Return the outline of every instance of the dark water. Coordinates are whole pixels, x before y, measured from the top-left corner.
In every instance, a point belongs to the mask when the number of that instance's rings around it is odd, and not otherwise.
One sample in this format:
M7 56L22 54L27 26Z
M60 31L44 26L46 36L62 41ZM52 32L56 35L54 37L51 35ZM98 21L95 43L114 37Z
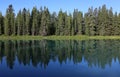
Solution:
M36 41L12 41L8 40L10 41L0 41L0 77L120 77L120 40L93 40L79 41L67 40L61 41L63 40L55 41L46 40Z

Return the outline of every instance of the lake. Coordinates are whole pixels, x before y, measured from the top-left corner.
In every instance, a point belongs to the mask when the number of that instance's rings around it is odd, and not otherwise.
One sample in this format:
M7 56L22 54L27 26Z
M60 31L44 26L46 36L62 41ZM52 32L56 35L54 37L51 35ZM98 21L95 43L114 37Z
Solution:
M36 40L26 41L22 40L16 41L8 40L6 41L0 41L0 77L119 77L120 75L120 40L85 40L81 41L73 40Z

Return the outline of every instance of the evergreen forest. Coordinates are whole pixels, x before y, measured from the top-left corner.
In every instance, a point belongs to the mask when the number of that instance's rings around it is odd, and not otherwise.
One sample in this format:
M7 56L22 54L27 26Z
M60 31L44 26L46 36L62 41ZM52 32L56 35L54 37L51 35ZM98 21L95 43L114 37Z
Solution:
M54 12L51 13L47 7L40 7L39 9L35 7L30 11L29 9L24 8L21 10L19 10L17 14L15 14L15 10L13 6L11 5L9 5L4 16L1 11L0 14L0 35L13 36L11 35L18 36L26 35L39 36L48 36L52 35L61 36L69 36L80 35L97 36L109 36L120 35L120 13L114 12L113 11L112 7L108 9L106 6L107 5L100 6L102 7L94 8L92 7L88 8L88 12L84 13L83 12L78 10L79 9L74 9L73 13L68 13L67 11L63 12L61 8L58 13Z

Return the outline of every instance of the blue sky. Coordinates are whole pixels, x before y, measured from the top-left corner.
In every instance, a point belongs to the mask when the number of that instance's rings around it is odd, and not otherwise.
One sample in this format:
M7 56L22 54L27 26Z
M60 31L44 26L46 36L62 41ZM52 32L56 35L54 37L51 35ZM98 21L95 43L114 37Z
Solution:
M17 14L18 10L25 8L24 7L28 9L29 7L30 11L33 7L34 6L36 6L39 10L40 6L47 6L49 8L50 12L54 12L53 11L57 12L61 9L60 8L64 11L71 12L73 12L74 8L76 8L83 12L83 13L87 12L88 8L92 6L95 8L96 7L103 6L101 5L106 4L107 8L113 7L113 11L115 11L120 12L120 0L0 0L0 10L4 15L6 11L6 7L7 8L9 4L12 4L15 10L15 14L16 12Z

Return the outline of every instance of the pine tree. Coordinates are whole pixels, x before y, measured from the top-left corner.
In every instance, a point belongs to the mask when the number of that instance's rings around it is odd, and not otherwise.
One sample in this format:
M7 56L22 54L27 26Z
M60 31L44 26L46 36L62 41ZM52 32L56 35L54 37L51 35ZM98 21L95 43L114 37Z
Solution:
M64 16L63 18L63 13L61 9L58 14L58 24L56 28L56 35L63 35L64 23L64 18L63 20Z
M22 27L23 26L22 21L22 14L21 10L20 10L17 15L16 20L17 31L17 35L22 35L23 30Z
M113 15L112 8L110 8L110 10L108 12L108 20L107 18L108 22L107 33L106 35L114 35L114 26L116 25L113 25Z
M93 35L99 35L98 28L99 27L98 22L98 10L99 9L95 8L93 14L94 18L94 22L95 26L94 28L95 34Z
M49 34L50 22L50 14L48 8L44 7L44 10L42 14L41 23L41 30L40 31L42 36L50 35Z
M15 26L14 22L15 14L12 12L14 11L12 5L9 5L9 7L6 11L5 20L4 22L5 26L5 35L10 35L15 34L14 30L15 32L15 27L13 26Z
M25 7L22 12L22 35L26 35L26 13L27 11Z
M114 29L114 35L120 35L120 12L117 16L117 12L116 12L113 17L114 23L113 21Z
M100 35L105 35L103 36L107 35L108 20L107 21L108 17L108 10L106 9L106 5L103 5L102 8L102 16L101 14L102 18L101 20L102 20L101 24L102 22L101 28L102 26L101 31L102 34Z
M93 8L91 8L90 11L90 26L89 24L90 31L90 35L93 36L97 33L95 31L96 25L95 17L93 12Z
M85 14L85 33L86 35L90 35L90 30L91 18L92 14L91 16L91 11L89 7L89 12Z
M50 33L50 35L55 35L57 23L57 14L54 12L53 12L50 18L50 23L51 21L50 25L50 29L49 27Z
M66 15L65 24L65 35L71 35L72 25L72 15L70 13L67 17Z
M73 30L72 33L73 31L72 35L76 35L78 31L77 19L78 9L74 9L73 16L73 27L72 25Z
M36 35L37 28L38 24L37 18L38 14L37 9L36 7L33 7L32 12L31 19L32 17L31 21L32 19L32 25L31 29L33 37L35 35Z
M106 5L103 5L101 9L99 6L98 17L98 26L99 24L98 31L100 32L98 32L100 36L102 36L106 35L106 30L107 24L107 20L108 16L107 18L108 14L107 16L108 13L106 7Z
M4 27L3 24L4 26L3 22L4 24L3 19L4 21L1 11L0 13L0 34L1 36L4 32Z
M26 12L26 20L25 24L26 28L25 33L26 35L30 35L30 13L28 9Z
M69 25L67 24L68 20L67 12L64 12L63 15L63 28L61 29L62 33L62 35L68 35L69 34L68 29Z
M79 11L77 16L77 20L78 30L77 34L82 35L83 27L82 20L83 22L83 16L82 12Z
M38 35L41 35L42 33L41 22L43 11L42 7L40 7L40 11L38 13Z

